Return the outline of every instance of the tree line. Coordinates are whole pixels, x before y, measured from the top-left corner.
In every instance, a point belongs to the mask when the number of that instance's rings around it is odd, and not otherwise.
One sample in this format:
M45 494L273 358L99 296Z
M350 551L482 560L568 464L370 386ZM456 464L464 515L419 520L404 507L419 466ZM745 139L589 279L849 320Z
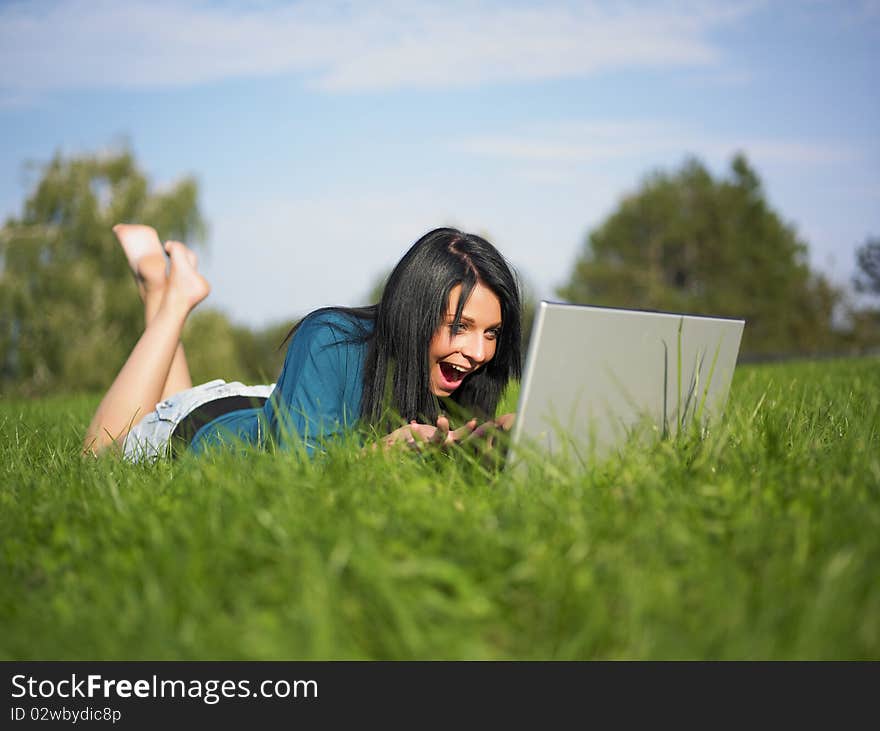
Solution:
M741 317L747 320L742 349L744 355L864 353L880 345L880 281L880 238L869 237L857 252L853 290L861 299L811 269L807 261L808 247L768 204L759 176L743 155L735 156L726 177L715 178L698 159L688 159L678 170L652 172L588 237L568 279L556 292L560 298L579 303ZM133 288L131 273L110 229L116 222L140 222L156 227L161 239L179 239L197 247L206 241L208 228L199 208L197 180L188 176L167 189L156 190L127 148L113 153L65 157L59 154L42 167L20 215L8 218L0 231L0 388L3 394L36 395L64 391L101 391L108 386L143 329L143 310ZM256 330L233 322L222 312L208 308L195 311L183 335L194 382L220 377L247 382L272 382L284 357L282 342L295 317ZM535 308L529 297L527 315ZM380 281L371 294L381 293Z
M741 349L744 356L844 354L865 352L880 343L880 324L877 309L858 305L848 291L809 267L807 243L769 206L759 176L743 154L734 156L727 177L714 178L698 159L689 159L676 171L650 173L636 192L623 198L617 210L589 235L568 282L557 292L567 301L743 318L747 321ZM869 238L858 251L856 291L878 293L878 240Z

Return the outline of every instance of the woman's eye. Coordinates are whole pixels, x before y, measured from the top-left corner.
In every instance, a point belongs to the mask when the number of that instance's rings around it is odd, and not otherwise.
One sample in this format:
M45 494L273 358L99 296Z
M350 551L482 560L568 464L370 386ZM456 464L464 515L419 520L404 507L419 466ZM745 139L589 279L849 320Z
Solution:
M467 327L461 323L457 325L450 325L450 332L454 335L458 334L465 331Z
M492 329L494 330L490 330L486 331L486 336L491 340L495 340L499 337L500 333L498 329Z

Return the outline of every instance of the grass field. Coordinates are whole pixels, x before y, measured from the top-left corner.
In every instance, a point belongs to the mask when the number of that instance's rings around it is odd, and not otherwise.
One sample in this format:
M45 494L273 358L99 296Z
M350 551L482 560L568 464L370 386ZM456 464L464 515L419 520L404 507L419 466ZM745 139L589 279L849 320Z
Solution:
M865 359L739 367L723 425L705 439L629 446L623 453L585 468L561 462L534 463L524 475L488 469L464 454L423 458L412 454L360 456L345 444L313 463L273 454L227 455L146 465L79 458L79 441L97 397L54 398L28 402L0 399L0 659L752 659L880 659L880 360Z

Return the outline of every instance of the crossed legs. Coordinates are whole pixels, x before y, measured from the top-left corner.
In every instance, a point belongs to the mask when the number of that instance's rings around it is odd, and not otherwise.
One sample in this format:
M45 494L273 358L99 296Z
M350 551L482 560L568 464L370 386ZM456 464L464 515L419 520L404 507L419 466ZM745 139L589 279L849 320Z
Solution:
M161 243L155 230L149 226L133 224L117 224L112 230L122 246L134 275L145 310L145 327L150 324L160 307L168 282L166 271L166 257ZM184 351L183 344L179 342L159 401L177 393L193 386ZM194 252L187 250L187 255L193 267L197 266L197 258Z
M121 444L131 427L164 398L192 386L180 337L187 315L211 291L208 282L198 273L196 255L183 244L175 241L168 241L164 248L170 258L170 267L166 278L166 259L155 231L147 226L123 224L114 227L114 232L122 245L135 276L145 309L145 330L99 405L86 434L83 452L96 454L111 444Z

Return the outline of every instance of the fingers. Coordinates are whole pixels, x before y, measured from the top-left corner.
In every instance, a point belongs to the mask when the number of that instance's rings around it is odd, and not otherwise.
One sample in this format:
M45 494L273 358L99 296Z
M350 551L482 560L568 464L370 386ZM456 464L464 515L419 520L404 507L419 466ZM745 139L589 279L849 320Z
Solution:
M444 416L439 416L436 423L436 428L430 442L433 445L441 445L447 443L450 437L450 427L448 419Z
M458 443L469 437L477 427L478 422L476 418L470 420L462 426L454 430L450 430L450 425L448 417L440 415L437 421L436 429L430 443L434 445L443 445L447 446Z
M466 424L451 432L450 437L450 441L459 442L466 439L474 432L477 427L478 421L474 418L467 422Z
M383 441L386 448L403 443L413 447L417 446L417 440L422 441L433 436L433 432L423 436L419 429L420 425L413 420L410 424L403 426L395 430L385 437Z
M401 432L401 439L410 449L421 450L424 446L433 444L436 434L437 428L426 424L422 424L413 419L409 424L396 431Z
M498 429L497 424L493 421L487 421L475 428L470 435L469 441L474 441L485 437L495 433Z
M495 440L501 429L496 421L487 421L475 428L469 436L462 441L462 445L477 454L487 454L491 452L495 445Z
M468 440L478 429L478 419L472 419L457 429L451 430L448 417L441 415L437 420L436 425L420 423L416 420L412 420L406 425L397 429L383 439L385 446L389 447L395 444L405 444L410 448L418 450L425 448L436 448L445 449L452 445Z
M509 431L513 427L516 415L515 411L514 413L509 413L499 416L495 421L496 425L505 431Z

